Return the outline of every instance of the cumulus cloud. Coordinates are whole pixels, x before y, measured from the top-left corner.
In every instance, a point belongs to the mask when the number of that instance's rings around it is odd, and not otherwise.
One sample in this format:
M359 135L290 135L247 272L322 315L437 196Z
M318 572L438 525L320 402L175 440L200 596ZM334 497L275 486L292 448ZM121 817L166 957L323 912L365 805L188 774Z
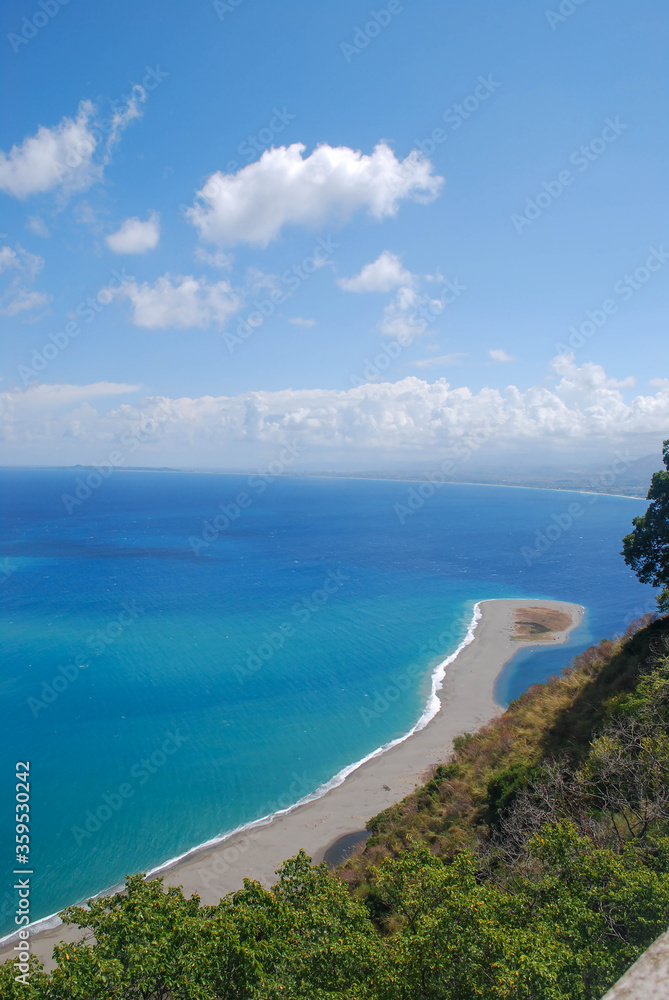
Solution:
M37 291L28 286L34 282L36 276L45 264L41 256L27 252L17 243L14 249L8 245L0 247L0 281L3 287L0 292L0 314L12 317L22 312L27 312L49 303L52 299L46 293Z
M388 292L401 285L413 285L413 275L403 267L401 260L397 255L385 249L376 260L365 265L357 276L350 278L343 278L338 281L339 286L346 291L359 293L374 292Z
M654 448L669 427L669 386L654 394L625 400L618 381L610 378L600 366L590 363L577 367L572 356L556 359L552 381L522 391L513 385L502 392L487 386L476 393L466 386L451 386L444 378L431 383L412 376L395 383L373 383L346 390L286 390L275 392L249 392L233 397L170 398L153 397L100 414L86 401L77 409L51 417L25 407L42 393L51 407L50 393L72 391L53 386L0 393L0 424L7 440L23 442L25 448L47 441L55 456L59 438L63 447L76 430L77 441L90 443L90 449L70 453L75 461L87 461L106 442L110 448L126 434L139 431L150 414L159 410L161 431L146 446L146 464L206 464L220 467L233 463L251 468L264 457L275 456L283 445L297 443L303 467L321 465L337 454L345 467L359 459L368 468L386 468L393 462L457 454L458 448L469 443L498 455L500 448L533 447L545 458L550 451L587 448L612 449L619 446Z
M111 251L118 254L141 254L155 248L159 241L160 235L159 214L153 211L145 222L136 217L132 217L125 220L118 230L106 237L105 242Z
M337 282L344 291L359 293L397 291L385 308L377 328L382 336L394 339L403 345L407 345L427 331L430 325L441 313L447 303L453 301L465 287L445 281L441 275L419 275L406 270L399 256L385 249L376 260L364 266L358 274L351 278L343 278ZM442 297L438 299L421 291L424 282L431 284L437 283L444 286Z
M497 363L505 363L514 361L516 358L507 353L504 349L490 349L488 352L490 358Z
M0 150L0 189L22 201L32 195L58 188L68 192L85 190L102 177L104 167L109 161L111 151L127 124L141 113L139 105L146 95L141 87L136 87L125 107L118 109L104 125L96 123L96 108L89 100L81 101L75 118L65 117L54 127L39 126L35 135L25 138L21 144L15 144L8 154Z
M22 456L26 448L43 448L34 461L58 461L56 449L62 447L64 456L68 446L81 440L95 440L95 448L109 437L109 431L100 426L105 419L92 405L96 400L136 392L140 386L121 383L99 382L86 385L60 384L32 384L23 389L14 389L0 394L0 437L6 448L14 445Z
M152 285L147 282L139 284L135 281L126 282L112 293L117 297L129 299L133 306L132 320L135 325L149 329L158 329L171 327L182 328L206 328L213 324L222 327L227 319L241 307L242 301L226 280L208 284L207 279L190 276L173 276L166 274L157 279Z
M199 231L203 240L223 246L244 243L266 246L279 236L283 227L289 225L313 228L328 223L343 224L358 210L365 209L378 220L395 214L402 199L426 202L436 198L444 179L436 176L429 160L414 150L401 162L387 144L379 143L370 155L348 148L322 144L304 158L305 145L296 143L289 146L267 149L257 161L242 168L235 174L213 173L197 194L197 202L185 213Z

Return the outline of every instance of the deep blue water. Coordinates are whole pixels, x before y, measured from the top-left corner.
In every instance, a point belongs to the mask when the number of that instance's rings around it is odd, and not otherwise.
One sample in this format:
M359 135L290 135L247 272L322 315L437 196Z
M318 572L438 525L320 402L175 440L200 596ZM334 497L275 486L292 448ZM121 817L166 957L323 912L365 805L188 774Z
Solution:
M13 929L14 762L31 761L33 895L31 915L35 920L119 882L126 873L144 870L311 793L347 765L410 729L425 709L433 663L456 648L470 624L474 602L485 598L521 596L570 600L587 606L587 617L567 648L517 655L498 682L498 696L505 702L562 667L591 641L623 631L628 621L653 608L653 591L638 584L618 554L632 517L645 510L645 501L540 490L447 485L401 523L393 506L406 505L410 484L400 482L279 478L261 485L243 476L116 472L69 514L62 494L74 495L78 473L70 471L0 471L0 632L4 649L0 673L4 723L0 736L0 841L3 847L0 934ZM576 501L582 511L539 558L528 561L522 552ZM421 669L401 699L386 702L383 692L414 663ZM242 491L250 501L226 527L224 511ZM220 513L218 528L203 545L202 531Z

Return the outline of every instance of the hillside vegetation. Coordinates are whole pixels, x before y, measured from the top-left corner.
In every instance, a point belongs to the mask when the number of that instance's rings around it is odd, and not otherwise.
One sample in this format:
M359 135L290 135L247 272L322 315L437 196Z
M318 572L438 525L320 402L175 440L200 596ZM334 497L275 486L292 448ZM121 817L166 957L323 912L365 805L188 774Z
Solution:
M475 849L498 832L501 820L521 788L540 774L543 762L559 760L571 770L589 754L592 738L605 722L621 711L626 699L651 664L662 659L669 622L649 614L631 626L622 642L604 641L576 657L563 673L531 688L509 706L506 712L475 733L456 738L451 760L436 767L430 781L403 800L371 819L366 826L372 834L361 853L344 867L344 876L354 888L364 881L372 866L387 856L394 856L414 839L430 845L432 852L446 857L463 848Z
M27 984L16 981L17 965L0 966L0 995L4 998L190 1000L327 1000L475 1000L597 1000L669 923L669 619L646 617L619 642L604 642L578 657L563 675L531 689L476 735L460 737L451 759L438 767L428 784L369 822L371 837L361 852L334 874L301 853L283 865L271 890L247 879L244 888L211 907L139 875L129 878L125 892L65 911L64 921L92 930L97 942L57 947L57 968L47 976L33 961Z

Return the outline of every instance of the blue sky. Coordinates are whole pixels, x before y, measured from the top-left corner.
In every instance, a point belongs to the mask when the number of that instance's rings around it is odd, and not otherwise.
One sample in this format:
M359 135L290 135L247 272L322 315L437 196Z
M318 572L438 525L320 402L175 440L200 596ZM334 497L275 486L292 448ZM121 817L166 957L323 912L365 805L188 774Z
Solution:
M374 5L352 1L279 4L262 0L210 3L25 0L2 9L3 85L10 97L0 132L0 269L3 340L0 391L6 464L99 462L118 444L125 464L237 467L269 459L290 440L300 440L303 467L390 467L449 455L478 433L480 456L521 452L541 458L655 449L669 426L666 313L669 239L666 208L667 11L658 0L564 0L560 3L412 0ZM120 443L148 417L157 424L131 456Z

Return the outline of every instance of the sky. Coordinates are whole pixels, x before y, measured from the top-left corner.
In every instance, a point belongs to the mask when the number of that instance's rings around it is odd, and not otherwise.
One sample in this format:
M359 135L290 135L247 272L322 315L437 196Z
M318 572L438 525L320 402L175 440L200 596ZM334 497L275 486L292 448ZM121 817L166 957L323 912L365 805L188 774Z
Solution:
M286 470L393 470L445 464L455 476L467 461L535 464L604 463L655 452L669 432L666 300L669 266L666 184L667 138L667 8L660 0L505 0L392 0L372 6L357 0L215 0L115 0L24 0L1 7L0 42L5 108L0 129L0 388L1 464L96 464L254 470L272 461Z

